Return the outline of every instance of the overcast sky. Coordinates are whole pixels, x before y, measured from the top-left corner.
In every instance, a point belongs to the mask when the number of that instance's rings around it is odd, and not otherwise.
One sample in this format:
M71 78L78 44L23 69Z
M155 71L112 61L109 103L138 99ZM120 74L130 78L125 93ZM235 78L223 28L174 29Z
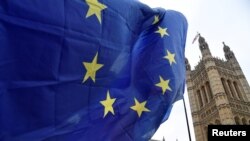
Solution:
M191 65L192 69L198 64L199 58L201 55L198 45L198 41L192 44L192 41L197 32L201 33L201 34L206 40L209 46L211 52L213 56L221 58L225 60L222 42L224 41L231 49L234 53L248 81L250 80L250 58L249 60L250 52L250 0L139 0L142 2L147 4L151 7L162 7L162 8L175 10L183 13L186 17L189 23L187 39L186 46L186 57L188 58ZM176 102L168 120L164 123L161 126L153 137L153 139L161 140L165 136L166 141L176 141L177 138L180 141L188 141L188 135L182 101ZM187 105L189 116L192 139L192 141L195 141L193 130L189 105ZM188 99L187 92L185 92L184 97L187 104L189 104Z

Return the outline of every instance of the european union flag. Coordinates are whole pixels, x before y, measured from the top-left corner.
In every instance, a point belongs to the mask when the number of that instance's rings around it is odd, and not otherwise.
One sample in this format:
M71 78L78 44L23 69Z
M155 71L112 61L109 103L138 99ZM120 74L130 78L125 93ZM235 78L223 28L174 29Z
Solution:
M152 9L135 0L0 0L0 141L7 141L129 141L145 141L149 140L163 121L167 119L173 103L182 97L184 91L185 79L184 51L187 28L186 18L178 12L161 9Z

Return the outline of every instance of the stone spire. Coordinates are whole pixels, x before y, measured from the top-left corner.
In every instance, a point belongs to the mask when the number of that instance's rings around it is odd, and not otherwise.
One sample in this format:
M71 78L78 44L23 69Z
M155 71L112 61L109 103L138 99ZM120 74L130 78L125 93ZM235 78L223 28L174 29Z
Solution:
M224 47L223 48L225 57L227 60L234 59L235 59L234 53L231 51L229 46L228 46L223 42L222 42Z

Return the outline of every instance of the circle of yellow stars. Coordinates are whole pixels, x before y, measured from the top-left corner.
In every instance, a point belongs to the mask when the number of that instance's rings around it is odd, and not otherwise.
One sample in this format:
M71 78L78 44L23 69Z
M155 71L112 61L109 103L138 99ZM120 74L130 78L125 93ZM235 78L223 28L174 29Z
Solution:
M89 79L91 79L95 84L96 78L96 74L103 66L104 68L104 64L99 64L98 61L98 51L91 62L82 62L83 65L86 70L82 83L84 83ZM102 23L102 11L108 8L107 6L101 3L97 0L85 0L87 4L89 7L86 15L86 19L92 16L96 16L97 19L100 24ZM106 97L107 98L99 102L104 107L104 111L103 118L104 118L110 113L115 116L115 112L113 106L113 105L116 101L116 98L112 98L109 91L107 91ZM150 110L146 107L147 101L145 101L139 102L135 97L134 99L134 105L130 107L133 110L137 113L138 117L141 117L142 113L145 112L150 112ZM170 80L171 79L164 79L160 74L159 76L160 82L156 83L155 85L156 87L160 87L163 95L165 94L167 90L172 91L171 87L169 86ZM159 34L162 39L166 36L170 36L168 32L166 27L158 26L158 30L155 31L155 33ZM171 67L174 62L176 64L175 58L175 54L170 52L168 49L166 55L162 58L169 60L168 61ZM155 25L159 23L160 19L159 15L155 15L152 25Z
M164 77L160 76L159 75L160 81L160 82L154 85L161 88L163 96L165 94L167 90L172 91L171 87L169 86L170 80L171 79L166 79L166 80L162 78ZM175 54L170 52L171 51L167 50L167 55L162 58L164 58L168 60L170 65L171 67L174 62L176 64L175 58ZM167 28L165 27L166 28L159 26L158 25L158 30L155 31L156 34L157 32L160 36L162 38L166 36L170 36L168 32L167 33ZM155 15L157 16L154 16L154 20L152 24L153 25L154 25L160 21L159 19L159 15Z

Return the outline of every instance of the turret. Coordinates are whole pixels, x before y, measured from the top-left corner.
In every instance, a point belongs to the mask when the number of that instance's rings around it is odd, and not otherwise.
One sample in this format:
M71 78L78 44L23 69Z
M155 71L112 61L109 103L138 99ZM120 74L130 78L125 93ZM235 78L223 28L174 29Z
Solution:
M186 71L191 71L191 67L187 58L185 58L185 61Z
M223 45L223 49L226 60L229 62L235 71L240 70L241 72L241 68L233 52L228 45L227 45L223 42L222 41Z
M199 119L200 120L198 115L193 113L197 113L199 109L197 104L194 99L196 99L194 85L193 81L191 79L191 68L189 62L187 58L185 58L186 72L186 81L188 94L191 108L191 110L193 117L193 121L194 123L198 123Z
M208 45L207 42L206 42L204 37L202 37L199 33L199 41L198 39L199 43L199 47L202 54L202 58L207 59L207 58L211 58L212 56Z

